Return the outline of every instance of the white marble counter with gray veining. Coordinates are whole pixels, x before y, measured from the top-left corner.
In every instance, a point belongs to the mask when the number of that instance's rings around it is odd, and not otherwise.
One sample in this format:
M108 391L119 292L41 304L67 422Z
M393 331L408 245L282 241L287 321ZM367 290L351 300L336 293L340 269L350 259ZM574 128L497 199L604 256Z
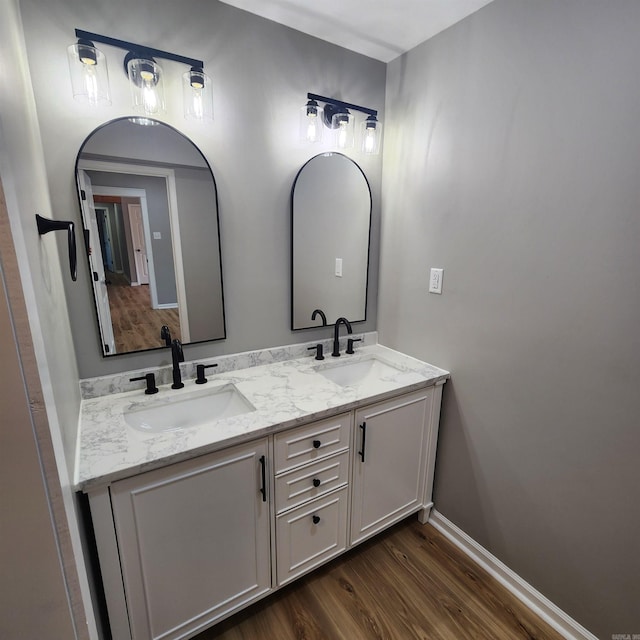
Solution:
M358 348L354 354L318 361L311 355L305 357L213 373L214 369L207 370L208 384L196 386L192 377L184 377L185 388L173 391L168 384L161 386L158 394L146 396L143 389L87 398L82 401L75 479L76 488L85 490L148 470L224 448L297 425L330 416L399 394L442 382L450 376L448 372L377 344ZM130 427L124 420L124 411L149 404L176 401L189 394L213 393L231 384L256 410L195 426L154 433ZM322 369L373 359L393 366L393 372L386 370L384 376L352 386L342 386L320 374Z

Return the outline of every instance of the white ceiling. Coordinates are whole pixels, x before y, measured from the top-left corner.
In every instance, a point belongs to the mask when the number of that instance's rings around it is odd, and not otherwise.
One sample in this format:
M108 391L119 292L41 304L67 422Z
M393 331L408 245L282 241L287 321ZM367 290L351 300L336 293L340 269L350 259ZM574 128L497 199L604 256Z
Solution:
M388 62L457 22L491 2L493 0L323 0L312 2L308 0L220 0L223 2L373 58Z

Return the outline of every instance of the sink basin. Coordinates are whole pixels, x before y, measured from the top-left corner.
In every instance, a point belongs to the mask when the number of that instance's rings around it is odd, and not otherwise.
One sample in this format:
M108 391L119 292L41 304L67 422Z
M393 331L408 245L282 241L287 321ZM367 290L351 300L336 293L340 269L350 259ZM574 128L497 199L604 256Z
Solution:
M202 425L219 419L227 418L256 410L232 384L213 389L205 389L157 399L151 399L133 403L123 413L125 422L132 427L147 432L160 432L177 430Z
M338 363L315 368L317 372L340 386L356 386L367 383L372 383L385 380L402 372L401 370L374 357L353 362Z

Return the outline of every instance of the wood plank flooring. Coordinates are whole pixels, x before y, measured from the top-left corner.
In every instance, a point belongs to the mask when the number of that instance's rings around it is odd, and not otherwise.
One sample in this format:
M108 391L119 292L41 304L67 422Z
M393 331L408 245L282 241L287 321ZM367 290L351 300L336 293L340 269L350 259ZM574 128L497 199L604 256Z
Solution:
M116 349L116 353L121 353L161 347L165 344L160 338L160 330L163 324L169 326L173 338L181 339L179 313L177 308L169 309L152 309L149 285L132 286L120 275L108 272L107 276L110 282L107 287Z
M197 636L193 640L461 640L466 639L489 640L563 640L559 635L430 525L421 525L414 516L271 596Z

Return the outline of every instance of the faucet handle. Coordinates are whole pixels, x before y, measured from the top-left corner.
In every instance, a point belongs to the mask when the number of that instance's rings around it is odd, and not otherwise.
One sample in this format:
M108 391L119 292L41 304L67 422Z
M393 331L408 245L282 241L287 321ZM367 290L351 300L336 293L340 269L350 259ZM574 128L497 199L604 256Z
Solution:
M216 363L207 365L201 364L196 365L196 369L197 375L195 382L197 384L204 384L207 382L207 378L204 375L205 369L215 367L219 365Z
M316 353L315 360L324 360L323 350L323 346L321 342L316 345L308 348L307 350L316 350Z
M349 338L347 342L347 348L345 352L347 354L354 354L354 351L353 346L355 342L362 341L362 338L354 338L356 339Z
M159 391L155 383L155 377L154 373L148 373L142 376L131 378L130 382L146 380L146 387L145 394L149 395L157 393Z

